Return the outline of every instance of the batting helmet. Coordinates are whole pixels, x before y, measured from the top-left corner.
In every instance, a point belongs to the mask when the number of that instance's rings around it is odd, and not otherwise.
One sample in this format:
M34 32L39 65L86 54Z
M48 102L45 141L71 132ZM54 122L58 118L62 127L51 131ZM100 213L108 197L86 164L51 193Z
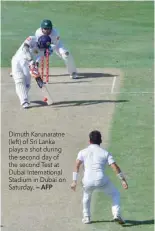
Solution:
M51 38L47 35L41 35L43 36L39 37L38 42L38 47L44 49L50 48L49 47L51 43Z

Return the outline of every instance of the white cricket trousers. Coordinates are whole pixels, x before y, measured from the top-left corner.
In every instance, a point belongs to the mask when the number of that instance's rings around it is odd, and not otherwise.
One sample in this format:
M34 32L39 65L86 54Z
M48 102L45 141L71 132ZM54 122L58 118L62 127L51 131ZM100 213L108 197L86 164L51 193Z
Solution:
M83 186L83 216L89 216L90 218L91 214L90 208L91 202L91 197L94 190L101 191L105 193L107 195L111 197L112 201L112 213L113 217L117 217L115 216L120 215L120 193L118 191L109 179L108 179L107 183L103 186Z
M58 42L60 43L56 46L55 50L54 50L57 55L64 60L66 66L69 74L72 75L73 72L77 72L74 60L72 55L71 54L68 50L64 48L61 42Z
M23 61L16 58L16 56L14 56L11 61L12 67L12 73L15 84L16 93L19 99L21 105L22 105L29 102L28 93L30 88L31 80L31 76L29 70L28 64L24 59Z

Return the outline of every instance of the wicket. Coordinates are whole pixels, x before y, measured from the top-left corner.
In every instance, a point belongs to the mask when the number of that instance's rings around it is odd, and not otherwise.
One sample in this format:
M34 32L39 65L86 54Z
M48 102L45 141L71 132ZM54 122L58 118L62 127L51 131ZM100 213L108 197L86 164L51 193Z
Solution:
M47 48L46 52L46 56L44 57L42 57L41 62L41 77L43 81L43 82L48 83L49 81L49 52Z

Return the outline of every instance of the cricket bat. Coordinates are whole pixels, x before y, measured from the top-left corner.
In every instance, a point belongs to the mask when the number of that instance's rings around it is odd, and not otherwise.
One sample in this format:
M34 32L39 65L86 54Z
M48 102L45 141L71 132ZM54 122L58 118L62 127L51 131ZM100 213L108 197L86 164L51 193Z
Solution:
M38 85L40 90L41 90L42 93L44 98L44 102L47 102L48 106L49 105L53 104L53 101L50 93L47 86L43 81L41 77L37 67L34 67L31 71L30 69L30 73L32 77L34 77Z
M47 86L45 85L47 84L43 84L42 88L40 88L42 92L44 98L44 102L48 102L46 103L49 105L53 104L53 101L50 93Z
M44 102L47 102L48 106L49 105L53 104L53 101L50 93L47 86L43 81L39 75L37 78L35 78L36 81L39 87L39 88L41 91L44 98Z

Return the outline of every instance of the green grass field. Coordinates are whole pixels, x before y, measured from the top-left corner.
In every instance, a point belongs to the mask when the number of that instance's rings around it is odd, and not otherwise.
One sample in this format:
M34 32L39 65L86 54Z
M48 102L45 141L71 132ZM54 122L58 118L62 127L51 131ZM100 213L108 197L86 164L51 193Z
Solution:
M1 67L10 67L10 59L19 46L28 35L32 35L39 26L40 22L43 18L51 18L54 24L60 31L62 39L66 45L72 51L78 67L112 67L121 68L124 73L124 82L117 99L130 101L125 104L117 104L116 109L111 127L109 149L114 155L116 160L128 176L129 190L125 192L121 188L119 180L108 170L109 175L121 191L122 199L122 211L123 215L128 221L128 225L132 231L139 231L154 230L153 223L154 188L153 137L153 80L153 10L153 2L129 2L74 2L74 5L69 2L2 2L2 48ZM93 213L93 220L107 220L111 215L110 201L102 194L96 193L94 197L92 209ZM93 223L96 230L123 230L126 228L104 222ZM63 66L63 62L56 58L52 61L52 66Z

